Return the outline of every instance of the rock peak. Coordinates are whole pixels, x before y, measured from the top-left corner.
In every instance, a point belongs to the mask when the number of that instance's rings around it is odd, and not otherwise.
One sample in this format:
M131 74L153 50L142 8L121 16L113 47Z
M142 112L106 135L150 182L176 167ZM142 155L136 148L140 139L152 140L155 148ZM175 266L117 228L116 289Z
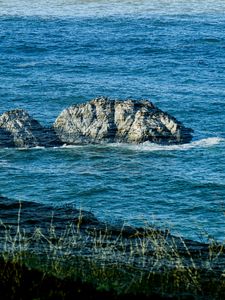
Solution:
M112 100L106 97L100 96L86 103L72 106L66 109L59 115L54 124L53 127L60 140L64 143L69 144L104 143L116 142L127 143L142 143L147 141L164 144L177 144L189 142L192 138L192 130L184 126L172 116L156 107L153 103L147 100L135 100L131 99L123 100Z
M36 120L31 117L25 110L19 109L13 109L15 110L8 111L4 113L0 116L0 145L6 147L17 147L26 148L39 146L43 146L48 147L56 145L61 144L57 137L52 129L45 128Z

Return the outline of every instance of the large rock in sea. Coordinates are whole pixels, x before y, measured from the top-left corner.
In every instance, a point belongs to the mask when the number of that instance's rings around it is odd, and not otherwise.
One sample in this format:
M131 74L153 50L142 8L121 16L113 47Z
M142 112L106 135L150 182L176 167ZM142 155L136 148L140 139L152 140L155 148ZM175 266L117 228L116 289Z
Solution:
M16 109L3 113L0 117L0 146L9 147L30 147L43 146L48 147L57 145L61 144L56 135L53 129L48 129L43 127L38 121L34 119L25 111L21 109Z
M105 97L99 97L86 103L72 106L64 110L57 118L53 126L55 131L62 143L69 144L104 143L118 142L123 143L142 143L146 141L163 144L178 144L190 142L192 138L192 130L183 125L172 116L156 107L153 103L146 100L129 100L123 101L115 100L111 100Z

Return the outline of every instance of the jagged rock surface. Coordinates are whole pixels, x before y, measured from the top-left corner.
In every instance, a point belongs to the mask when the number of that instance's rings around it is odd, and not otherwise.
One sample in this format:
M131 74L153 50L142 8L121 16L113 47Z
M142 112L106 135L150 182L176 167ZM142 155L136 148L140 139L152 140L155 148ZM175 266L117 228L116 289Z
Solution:
M124 101L110 100L104 97L100 97L84 104L76 105L70 107L66 109L59 115L54 124L53 127L60 140L64 143L69 144L102 143L114 142L133 143L141 143L147 141L164 144L178 144L190 142L192 138L192 130L185 127L173 117L157 108L154 104L146 100L128 100Z
M15 109L17 110L13 110L3 113L0 117L0 146L17 147L26 147L45 146L47 147L56 145L60 143L57 137L52 129L48 129L41 126L39 122L31 117L26 111L19 109Z

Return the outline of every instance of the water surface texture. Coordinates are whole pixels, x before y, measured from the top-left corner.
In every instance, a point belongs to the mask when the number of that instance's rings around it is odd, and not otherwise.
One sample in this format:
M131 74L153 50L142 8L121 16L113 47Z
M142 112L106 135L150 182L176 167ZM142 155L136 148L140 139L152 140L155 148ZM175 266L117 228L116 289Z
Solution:
M176 146L163 146L146 143L142 145L72 146L48 149L0 149L0 195L16 200L27 200L46 204L61 205L70 204L93 212L99 218L113 222L128 222L134 225L141 225L146 222L168 227L174 232L189 238L197 239L206 232L219 240L224 240L225 209L224 205L225 191L225 1L168 1L71 1L29 1L5 0L0 2L0 113L13 108L22 108L27 110L44 125L50 126L60 112L66 107L76 103L81 103L101 95L122 99L149 99L163 110L168 111L187 126L194 129L194 138L191 144Z

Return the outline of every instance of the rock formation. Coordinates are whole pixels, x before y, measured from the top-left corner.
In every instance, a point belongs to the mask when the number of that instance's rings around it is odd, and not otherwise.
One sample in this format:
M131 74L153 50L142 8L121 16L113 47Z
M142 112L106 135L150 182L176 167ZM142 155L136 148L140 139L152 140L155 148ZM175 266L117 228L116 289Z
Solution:
M7 147L27 147L46 146L44 147L58 146L64 144L112 143L114 142L125 143L142 143L146 141L163 144L178 144L190 142L192 138L192 130L185 127L173 117L157 108L154 104L146 100L128 100L124 101L114 100L110 100L104 97L100 97L85 103L72 106L66 109L60 114L51 128L45 128L36 120L31 117L26 111L19 109L9 111L0 115L0 146Z
M104 97L100 97L86 103L72 106L64 110L57 118L53 126L55 131L62 143L71 144L100 143L118 142L129 143L141 143L147 141L163 144L178 144L190 142L192 138L192 130L185 127L173 117L157 108L154 104L146 100L128 100L124 101L112 100Z
M0 116L0 145L7 147L28 147L43 146L47 147L52 146L59 145L60 143L57 137L52 129L48 129L41 126L39 122L34 119L25 111L20 109L10 111L6 112Z

